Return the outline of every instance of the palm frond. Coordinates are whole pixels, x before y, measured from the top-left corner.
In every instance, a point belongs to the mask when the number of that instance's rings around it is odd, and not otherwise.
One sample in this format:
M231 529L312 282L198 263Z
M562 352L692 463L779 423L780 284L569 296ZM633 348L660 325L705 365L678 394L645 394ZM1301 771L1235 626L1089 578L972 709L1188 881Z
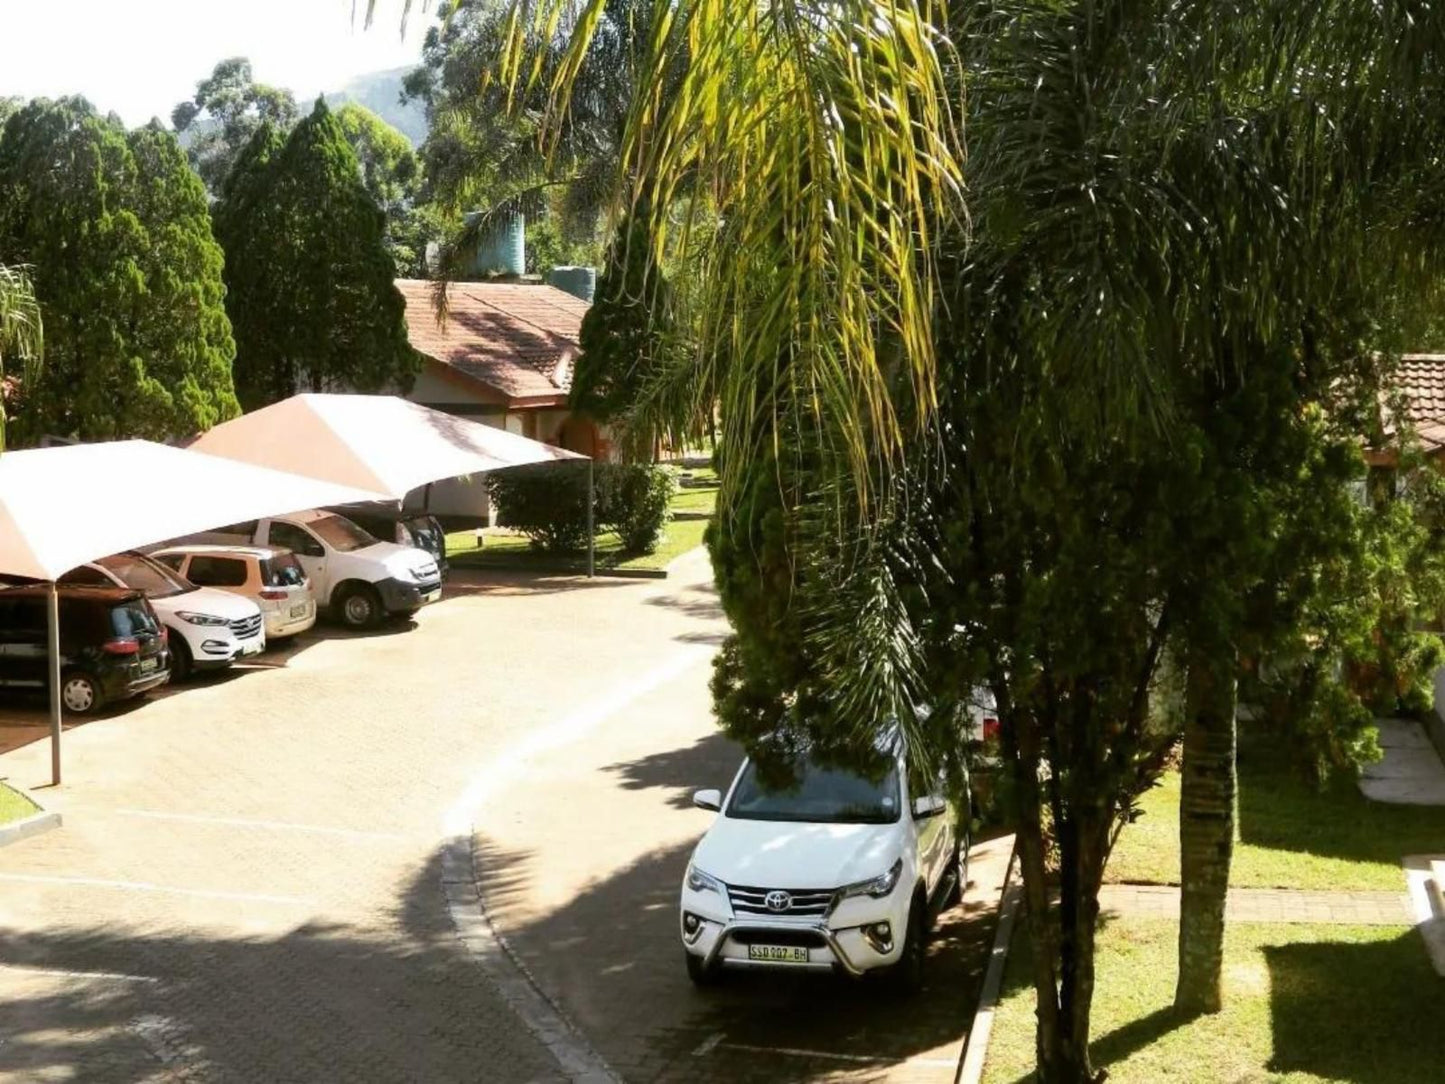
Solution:
M17 379L22 389L32 384L39 375L44 348L43 322L40 307L26 269L0 264L0 385ZM0 398L0 450L4 449L4 427L5 415L3 398ZM6 371L12 358L21 361L20 373Z
M852 488L866 501L876 493L869 480L886 479L935 401L933 327L936 292L932 251L936 231L961 213L961 154L946 83L941 13L928 2L854 0L825 4L778 0L743 6L716 0L684 5L652 0L646 49L637 59L639 92L629 102L620 167L634 194L649 200L658 251L671 251L671 210L689 185L703 192L724 225L701 249L698 366L716 377L698 382L721 395L723 500L737 487L736 467L775 438L779 405L815 416L818 438L840 469L865 482ZM515 2L502 76L520 93L544 78L537 51L567 24L572 29L566 52L550 77L545 128L556 147L607 0Z

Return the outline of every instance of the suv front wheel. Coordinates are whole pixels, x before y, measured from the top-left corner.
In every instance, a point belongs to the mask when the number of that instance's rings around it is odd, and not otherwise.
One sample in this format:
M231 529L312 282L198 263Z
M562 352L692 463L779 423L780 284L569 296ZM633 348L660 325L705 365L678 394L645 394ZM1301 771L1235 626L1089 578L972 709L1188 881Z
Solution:
M899 958L888 970L887 977L895 992L901 996L912 996L921 989L927 948L928 918L927 903L921 892L916 893L910 907L906 934Z

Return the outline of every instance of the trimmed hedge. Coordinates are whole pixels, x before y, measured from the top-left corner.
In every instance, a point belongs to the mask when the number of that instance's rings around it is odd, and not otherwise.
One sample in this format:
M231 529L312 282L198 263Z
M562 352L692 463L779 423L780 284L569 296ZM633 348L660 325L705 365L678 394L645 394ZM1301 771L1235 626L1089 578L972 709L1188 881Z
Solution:
M587 545L587 463L563 462L512 468L490 474L487 486L501 525L527 534L535 549L549 554L585 552ZM616 531L627 553L646 554L655 551L670 516L670 503L676 486L670 473L655 465L595 463L595 529Z

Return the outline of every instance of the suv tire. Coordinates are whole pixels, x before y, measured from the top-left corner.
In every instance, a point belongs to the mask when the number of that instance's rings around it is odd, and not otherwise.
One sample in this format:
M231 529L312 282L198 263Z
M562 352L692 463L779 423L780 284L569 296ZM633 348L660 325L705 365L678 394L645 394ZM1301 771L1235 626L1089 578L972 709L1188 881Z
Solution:
M901 997L915 996L922 988L927 945L928 923L928 911L927 902L921 892L916 894L910 907L907 930L899 959L887 972L887 978L895 994Z
M102 706L102 697L100 687L93 676L83 671L73 670L63 674L61 678L61 700L66 711L78 715L92 714Z
M183 635L173 630L169 636L171 659L171 682L176 683L183 682L191 677L194 669L193 658L188 644Z
M343 588L336 602L336 612L342 624L348 628L356 630L365 630L375 627L381 620L383 613L380 597L370 585L353 583Z
M703 957L684 951L688 976L694 985L701 988L715 985L718 980L720 970L716 965L708 966Z

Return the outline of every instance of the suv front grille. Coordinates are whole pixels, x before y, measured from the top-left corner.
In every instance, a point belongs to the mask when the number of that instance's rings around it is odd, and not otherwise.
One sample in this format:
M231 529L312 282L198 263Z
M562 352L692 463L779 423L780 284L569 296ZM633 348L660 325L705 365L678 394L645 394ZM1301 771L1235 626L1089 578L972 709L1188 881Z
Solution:
M231 621L229 626L234 635L239 639L248 639L258 635L262 626L262 617L259 613L254 616L243 619Z
M773 889L749 886L728 885L728 896L734 912L741 914L800 917L820 917L827 913L834 896L833 890L803 889ZM788 896L787 906L780 910L769 908L767 901L769 894L778 891L784 892Z

